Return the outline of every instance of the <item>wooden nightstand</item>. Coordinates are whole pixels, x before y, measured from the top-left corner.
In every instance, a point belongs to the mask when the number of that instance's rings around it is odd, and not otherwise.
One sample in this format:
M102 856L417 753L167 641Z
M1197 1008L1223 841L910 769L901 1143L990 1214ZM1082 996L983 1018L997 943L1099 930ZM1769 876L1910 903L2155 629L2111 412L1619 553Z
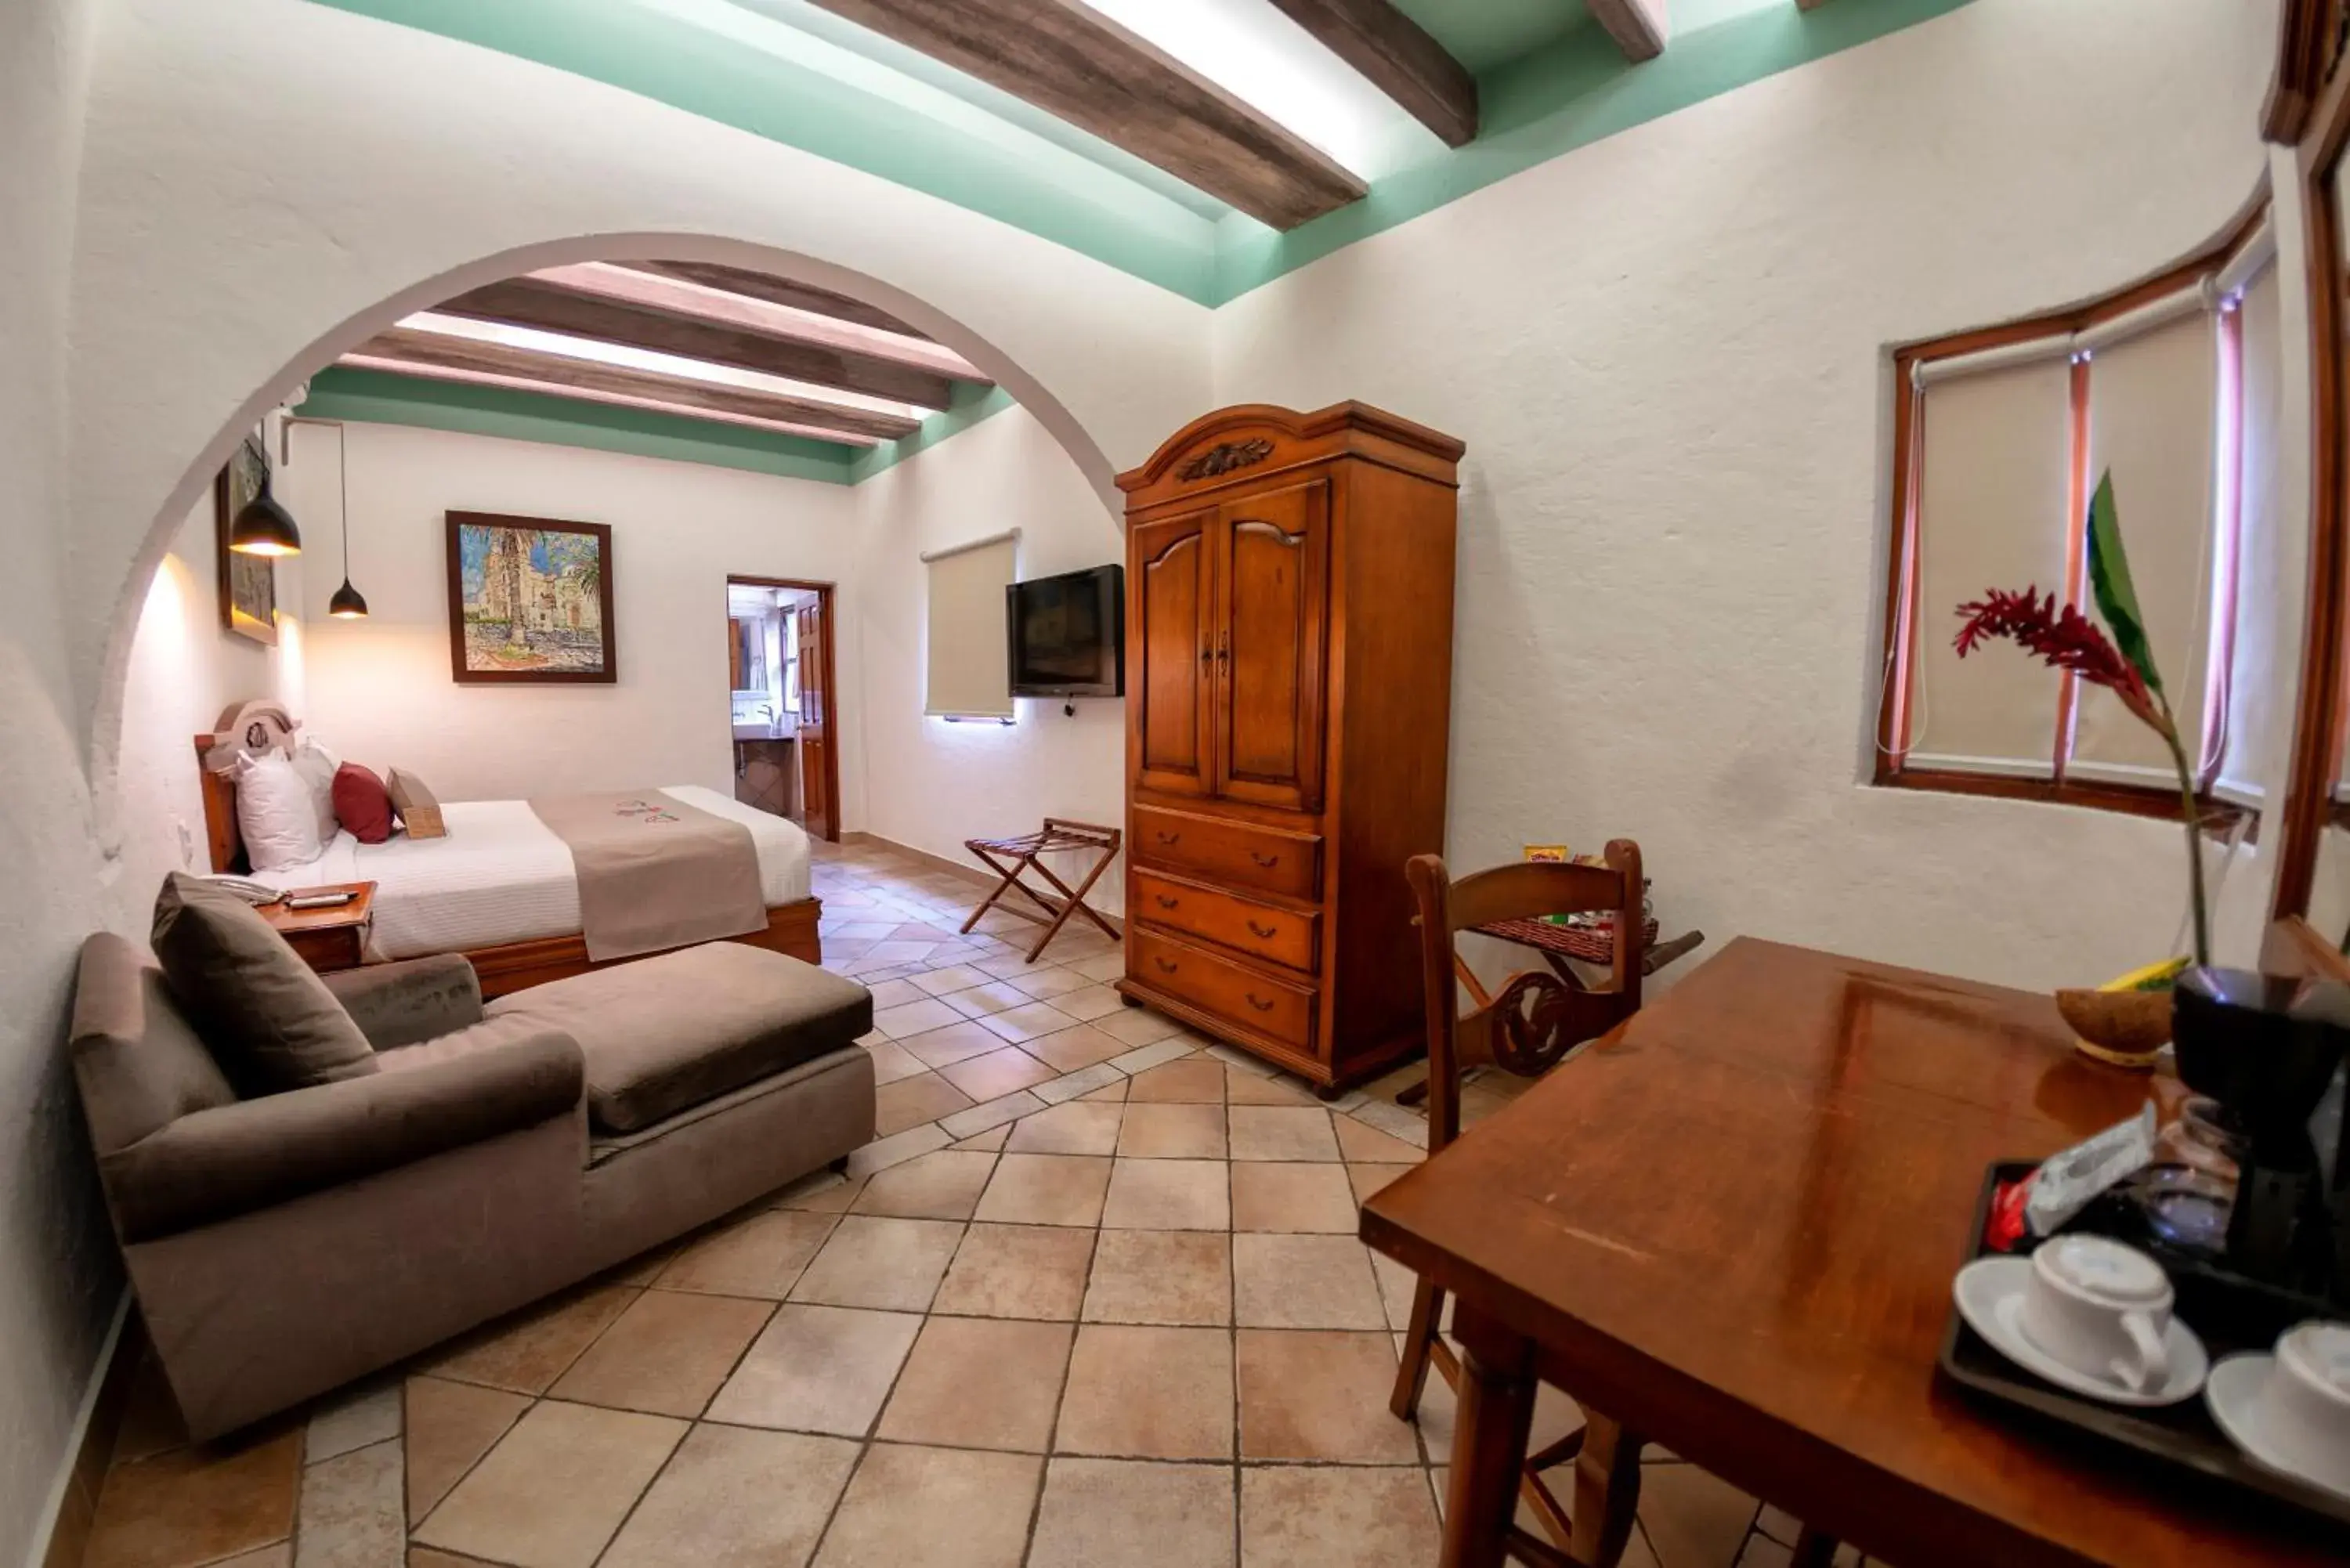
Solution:
M291 889L288 896L349 890L357 895L350 902L339 906L299 911L288 909L283 902L259 908L259 912L272 928L279 931L315 971L326 972L359 967L363 961L363 950L371 920L372 900L377 883L369 881Z

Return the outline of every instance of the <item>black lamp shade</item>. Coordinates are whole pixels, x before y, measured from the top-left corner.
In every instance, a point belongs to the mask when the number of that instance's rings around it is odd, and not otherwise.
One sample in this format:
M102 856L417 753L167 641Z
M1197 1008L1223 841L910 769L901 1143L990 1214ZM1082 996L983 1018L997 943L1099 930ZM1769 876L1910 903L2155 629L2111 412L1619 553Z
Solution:
M351 619L367 618L369 612L364 597L351 586L347 577L330 598L328 612L331 618Z
M271 495L268 482L265 477L259 493L238 512L231 525L229 545L234 552L268 556L292 556L301 553L300 535L293 518Z

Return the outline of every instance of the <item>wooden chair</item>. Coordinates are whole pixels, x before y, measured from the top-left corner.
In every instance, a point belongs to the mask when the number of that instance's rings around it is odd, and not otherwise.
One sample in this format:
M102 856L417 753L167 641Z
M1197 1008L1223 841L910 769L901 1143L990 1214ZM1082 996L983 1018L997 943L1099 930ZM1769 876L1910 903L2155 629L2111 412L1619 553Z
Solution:
M1459 1137L1461 1074L1482 1064L1532 1077L1555 1067L1574 1047L1606 1032L1638 1008L1646 971L1642 861L1638 843L1618 838L1607 844L1601 866L1532 862L1502 866L1452 881L1440 857L1416 856L1407 867L1420 929L1430 1063L1428 1155L1433 1158ZM1638 1503L1640 1437L1596 1411L1586 1411L1585 1427L1527 1458L1521 1479L1520 1498L1536 1514L1554 1547L1513 1526L1512 1554L1544 1568L1616 1568L1628 1543ZM1608 983L1601 987L1574 988L1548 971L1520 971L1490 994L1457 953L1458 934L1548 914L1612 912L1616 937ZM1423 1278L1418 1285L1390 1408L1399 1418L1412 1420L1431 1365L1458 1390L1459 1362L1440 1334L1444 1293ZM1570 1517L1541 1473L1575 1460L1578 1505L1601 1513L1588 1558L1575 1557ZM1826 1568L1836 1543L1806 1527L1794 1556L1797 1568ZM1474 1005L1464 1017L1458 1009L1462 987Z
M1643 972L1643 877L1638 844L1620 838L1607 843L1602 866L1527 862L1499 867L1452 882L1440 857L1417 856L1406 867L1420 928L1429 1054L1429 1157L1437 1156L1459 1137L1461 1075L1471 1066L1492 1065L1521 1075L1537 1075L1557 1064L1575 1044L1601 1033L1638 1006ZM1559 913L1613 911L1617 929L1609 982L1604 987L1574 991L1545 969L1515 974L1494 994L1488 993L1456 951L1457 934L1498 922ZM1555 1552L1519 1530L1512 1549L1523 1559L1545 1564L1572 1551L1573 1534L1566 1510L1542 1478L1543 1471L1582 1456L1587 1441L1614 1452L1620 1435L1602 1417L1588 1413L1585 1427L1527 1458L1519 1492L1556 1545ZM1439 1334L1444 1293L1423 1278L1417 1288L1390 1409L1401 1419L1413 1420L1430 1365L1457 1390L1459 1362ZM1629 1540L1637 1501L1637 1485L1607 1489L1599 1558L1590 1568L1611 1568ZM1460 1014L1460 992L1465 984L1474 1006L1465 1017ZM1637 1483L1638 1438L1629 1438L1630 1475Z

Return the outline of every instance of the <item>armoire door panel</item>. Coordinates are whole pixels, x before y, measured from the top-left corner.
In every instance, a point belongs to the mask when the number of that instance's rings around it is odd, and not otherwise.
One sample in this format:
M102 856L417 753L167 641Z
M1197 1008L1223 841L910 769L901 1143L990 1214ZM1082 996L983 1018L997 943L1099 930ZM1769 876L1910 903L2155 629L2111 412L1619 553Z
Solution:
M1223 505L1218 512L1214 794L1232 798L1308 811L1319 808L1322 789L1325 646L1328 607L1329 483L1317 478Z
M1134 527L1130 535L1132 613L1128 639L1130 700L1138 781L1145 788L1187 794L1203 794L1211 788L1212 732L1208 695L1213 663L1213 566L1210 527L1213 514L1206 512Z

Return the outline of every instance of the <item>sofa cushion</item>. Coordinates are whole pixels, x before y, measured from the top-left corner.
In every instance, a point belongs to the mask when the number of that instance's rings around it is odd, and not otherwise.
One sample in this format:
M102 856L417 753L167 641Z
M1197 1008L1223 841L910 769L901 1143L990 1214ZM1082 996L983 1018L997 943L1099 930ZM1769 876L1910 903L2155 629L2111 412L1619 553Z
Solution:
M720 941L614 966L509 994L489 1004L491 1023L527 1022L564 1031L577 1040L585 1058L590 1118L595 1128L607 1133L635 1132L706 1101L851 1043L871 1028L871 995L863 986L793 958L745 944Z
M122 937L108 931L89 936L81 951L69 1034L71 1055L94 1148L102 1157L127 1147L189 1113L234 1103L237 1095L189 1023L177 1012L160 970Z
M358 967L325 974L321 980L381 1056L382 1053L452 1033L482 1021L483 1006L477 973L463 954L452 953Z
M248 1098L377 1072L374 1054L362 1032L318 977L251 906L217 885L175 871L167 877L156 905L152 943L172 994L232 1085Z

